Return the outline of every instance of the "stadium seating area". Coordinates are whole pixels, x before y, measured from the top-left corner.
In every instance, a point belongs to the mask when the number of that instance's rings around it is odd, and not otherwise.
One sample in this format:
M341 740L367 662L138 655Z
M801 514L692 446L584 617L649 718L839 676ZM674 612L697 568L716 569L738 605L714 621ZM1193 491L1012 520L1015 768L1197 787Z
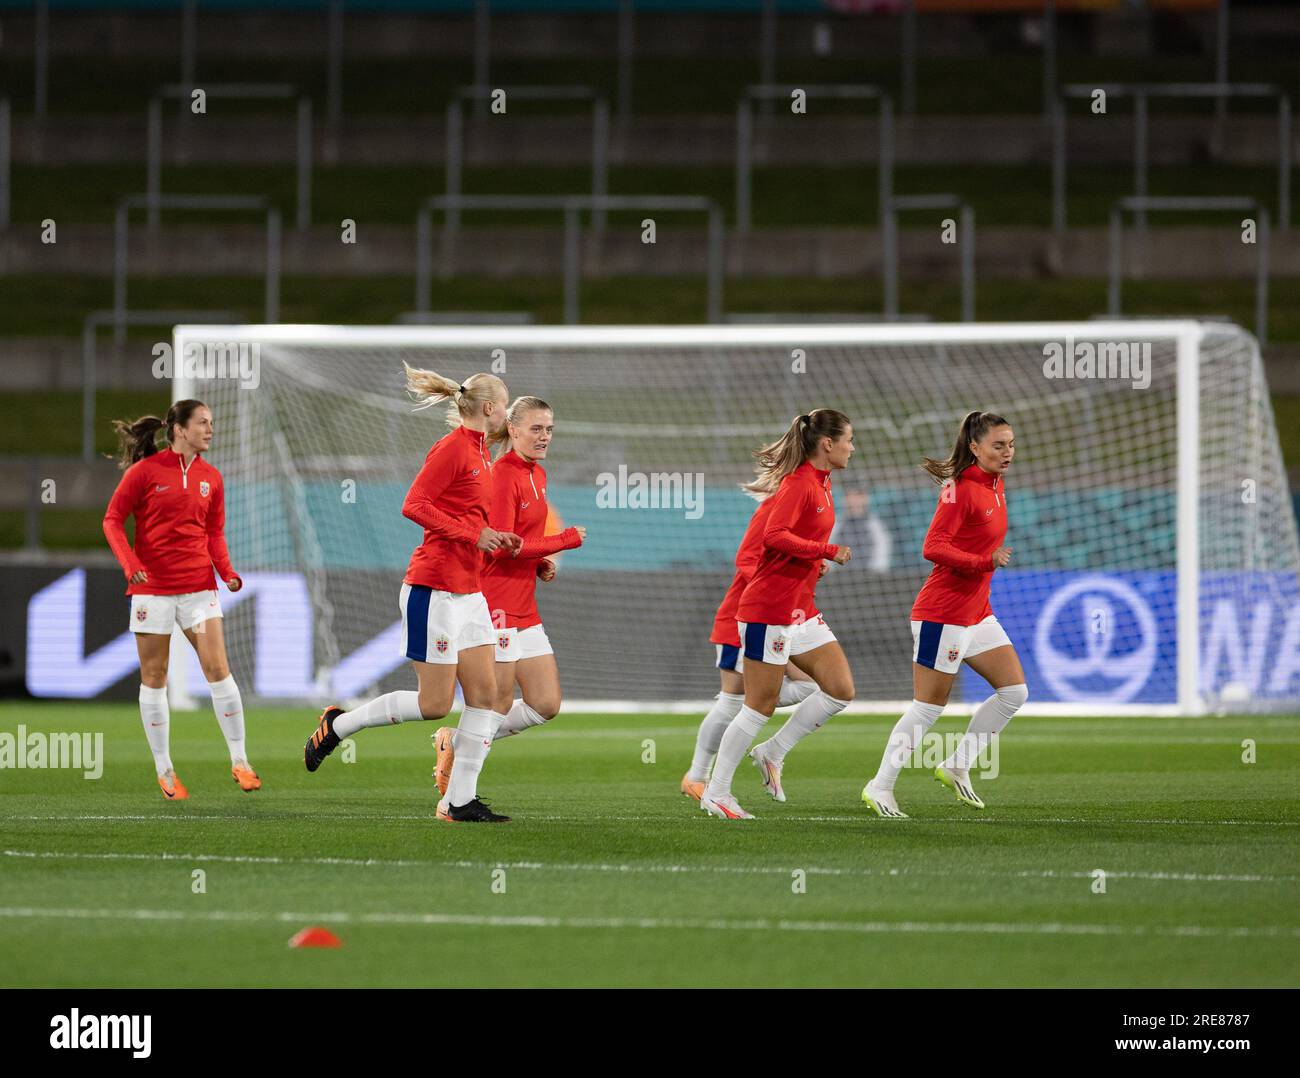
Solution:
M81 463L111 448L108 417L161 408L170 388L153 376L151 350L182 312L225 312L233 319L389 324L419 311L417 213L434 196L693 196L709 200L723 222L724 318L962 318L961 263L940 228L958 209L908 208L906 199L943 192L970 208L975 225L974 316L981 320L1084 318L1107 314L1112 213L1130 195L1253 199L1250 211L1151 212L1125 235L1123 314L1223 316L1256 330L1256 247L1240 243L1240 218L1269 213L1266 365L1293 490L1300 485L1300 261L1281 140L1296 141L1278 104L1300 97L1300 21L1288 4L1232 4L1225 47L1215 2L1085 3L1008 0L889 2L392 2L0 2L7 181L0 203L1 308L0 547L38 552L100 547L98 518L111 465ZM428 319L479 319L605 322L691 322L706 318L707 225L699 212L611 208L605 221L584 213L580 241L581 306L566 296L564 216L558 204L537 209L465 208L452 244L441 208L431 215ZM42 504L33 477L64 475L57 506ZM1168 84L1209 84L1210 96L1161 97ZM896 274L890 281L891 243L882 211L897 209ZM1110 88L1105 114L1069 88ZM277 267L268 288L267 222L272 217ZM1146 127L1143 180L1134 166L1139 125ZM505 90L504 114L473 87ZM658 242L642 243L641 220L656 217ZM218 201L176 206L174 196L205 196ZM806 112L789 106L796 89L807 90ZM1249 90L1214 99L1219 84ZM114 332L114 307L133 320Z

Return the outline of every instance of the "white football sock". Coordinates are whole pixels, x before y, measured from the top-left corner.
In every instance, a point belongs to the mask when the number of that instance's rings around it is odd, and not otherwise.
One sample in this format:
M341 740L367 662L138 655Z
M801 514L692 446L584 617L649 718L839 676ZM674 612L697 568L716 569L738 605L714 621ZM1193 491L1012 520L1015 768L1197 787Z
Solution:
M798 705L785 723L770 740L764 743L764 753L776 763L781 763L789 751L803 738L821 726L831 717L846 708L849 702L832 697L821 691L816 691Z
M513 705L498 728L494 740L517 734L530 727L542 725L548 720L527 704L523 699L515 700Z
M487 708L476 708L465 706L461 713L457 729L452 738L455 756L446 796L448 805L460 807L477 797L477 779L488 754L494 734L506 717Z
M797 705L817 691L819 687L815 681L790 679L787 675L783 680L777 704L778 709Z
M892 730L878 770L871 784L880 790L893 791L899 773L908 760L926 732L937 720L945 705L926 703L913 699Z
M708 776L708 770L720 745L724 732L744 704L744 695L719 692L714 704L700 725L694 755L687 777L693 781L705 781Z
M232 763L246 762L245 735L245 727L241 696L233 675L229 675L219 682L209 682L213 709L227 743Z
M967 731L960 740L952 755L940 765L946 768L965 773L989 744L991 739L1002 731L1028 699L1027 685L1021 683L996 689L994 694L978 706L972 716Z
M730 795L734 773L753 740L770 718L747 706L743 706L724 732L706 793L713 798Z
M169 705L166 687L152 688L141 684L139 694L139 704L142 720L148 743L154 758L157 772L160 776L174 768L169 754Z
M418 691L404 690L389 693L336 717L333 724L334 733L341 738L345 738L365 728L418 720L423 718L418 702L419 696Z

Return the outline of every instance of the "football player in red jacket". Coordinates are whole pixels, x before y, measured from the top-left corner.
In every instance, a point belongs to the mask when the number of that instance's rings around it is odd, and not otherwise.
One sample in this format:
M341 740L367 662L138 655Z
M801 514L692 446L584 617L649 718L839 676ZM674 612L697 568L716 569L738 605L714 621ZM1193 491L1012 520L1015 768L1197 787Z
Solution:
M489 527L492 465L484 439L505 423L508 394L502 379L487 373L474 374L462 384L436 373L406 366L407 389L423 408L449 401L448 424L452 429L432 446L406 497L402 514L424 528L423 539L411 556L398 604L402 615L402 653L414 663L419 691L394 691L347 712L336 706L326 708L304 750L305 768L313 773L344 738L368 727L442 718L452 710L458 680L465 698L455 735L456 763L437 809L437 819L453 822L505 822L510 818L493 812L477 794L477 780L498 726L506 717L495 710L494 631L480 581L482 554L502 548L518 550L520 536Z
M862 800L883 818L907 818L899 809L893 790L898 774L946 705L954 678L963 661L989 682L995 693L977 707L956 749L935 769L935 778L973 808L985 807L970 783L969 768L1029 697L1024 673L1011 641L993 613L988 599L993 572L1010 564L1012 549L1003 545L1007 529L1007 501L1003 479L1015 455L1014 431L1005 419L990 412L972 411L962 419L952 453L943 461L925 458L921 466L942 486L937 507L924 542L923 557L934 565L912 608L914 699L893 729L878 771L862 791Z
M548 722L560 711L561 695L558 667L536 603L536 581L550 582L556 574L556 563L549 555L581 546L587 532L584 526L572 526L548 536L545 532L548 516L547 475L541 463L545 459L554 434L554 416L549 404L535 396L518 397L508 408L505 426L489 437L488 443L504 443L509 448L493 462L490 524L495 530L519 534L523 544L515 551L502 546L485 556L482 576L483 590L495 630L496 711L506 716L494 735L496 740ZM443 727L434 734L437 759L434 776L440 790L446 787L454 761L454 745L450 728ZM521 690L521 699L513 699L516 682Z
M720 675L720 692L700 725L691 765L679 784L681 793L699 801L707 784L710 771L726 729L744 704L744 661L741 655L736 612L741 597L763 553L763 537L771 506L770 492L751 492L758 502L735 555L735 575L716 613L710 640L716 648L715 664ZM774 737L751 750L750 756L762 776L763 786L775 801L786 801L781 776L785 756L811 729L801 723L795 723L793 714ZM817 691L818 685L796 666L790 665L783 680L777 708L793 707Z
M835 518L830 478L832 471L846 467L854 451L849 417L833 409L818 409L796 418L782 438L755 451L759 475L746 489L773 491L763 530L762 553L736 607L737 628L744 655L744 704L721 738L710 779L699 800L702 810L727 820L750 819L731 791L736 765L778 705L787 662L794 663L814 680L820 688L801 702L790 719L815 728L846 707L854 694L852 673L843 651L815 604L814 594L824 558L842 564L851 559L850 549L827 542Z
M103 522L103 532L126 577L131 600L130 629L135 633L141 672L139 702L145 733L154 758L159 785L167 800L187 800L188 791L175 772L170 756L167 678L172 627L178 625L196 651L231 758L232 777L246 793L259 789L262 783L247 761L242 700L227 659L214 566L231 592L239 591L243 583L231 564L225 537L224 485L219 471L201 456L213 441L212 412L199 400L174 402L164 420L154 416L113 423L121 445L120 465L125 471L108 505ZM134 545L128 540L124 523L129 516L135 519ZM158 446L158 433L165 432L166 446Z

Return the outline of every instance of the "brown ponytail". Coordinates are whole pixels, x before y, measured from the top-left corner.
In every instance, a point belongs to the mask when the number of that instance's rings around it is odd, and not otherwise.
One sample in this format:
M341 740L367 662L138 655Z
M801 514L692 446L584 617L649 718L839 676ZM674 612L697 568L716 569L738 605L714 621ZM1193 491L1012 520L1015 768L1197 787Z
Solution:
M999 426L1009 425L1007 420L993 413L976 410L968 413L961 421L952 453L945 461L924 457L920 467L941 484L961 475L969 466L977 462L970 448L972 442L978 443L991 430Z
M847 416L834 409L822 408L796 417L785 434L779 439L754 451L756 478L741 488L746 492L760 497L773 493L784 478L812 456L822 438L838 439L851 424Z
M173 441L175 425L186 426L197 409L205 406L200 400L188 399L172 403L164 419L151 415L142 416L132 421L114 420L112 425L119 440L118 467L124 470L160 450L157 438L159 431L165 430L168 445Z

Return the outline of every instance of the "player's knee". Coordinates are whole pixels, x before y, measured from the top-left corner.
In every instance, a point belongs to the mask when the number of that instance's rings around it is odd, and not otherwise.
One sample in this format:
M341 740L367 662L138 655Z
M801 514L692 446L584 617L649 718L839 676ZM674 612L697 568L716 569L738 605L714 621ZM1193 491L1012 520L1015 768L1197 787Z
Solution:
M423 720L430 720L442 718L451 711L454 700L454 690L448 694L435 696L429 693L422 692L418 694L418 704Z
M846 673L835 677L828 678L825 683L820 683L821 691L826 695L835 699L845 701L852 701L855 693L855 685L851 674Z
M1028 698L1028 692L1027 685L1023 683L1005 686L996 689L997 696L1008 706L1016 710L1024 706Z
M141 682L149 688L165 688L168 670L168 661L164 658L159 660L140 662L140 669Z
M203 674L205 678L209 683L213 683L225 680L231 674L228 666L224 664L214 663L201 664Z
M495 689L476 688L462 684L465 706L475 708L491 710L495 708L497 703ZM447 711L451 709L450 701L447 706Z
M529 698L525 702L545 721L549 721L559 713L561 706L561 699L558 694L553 696L543 696L535 700Z

